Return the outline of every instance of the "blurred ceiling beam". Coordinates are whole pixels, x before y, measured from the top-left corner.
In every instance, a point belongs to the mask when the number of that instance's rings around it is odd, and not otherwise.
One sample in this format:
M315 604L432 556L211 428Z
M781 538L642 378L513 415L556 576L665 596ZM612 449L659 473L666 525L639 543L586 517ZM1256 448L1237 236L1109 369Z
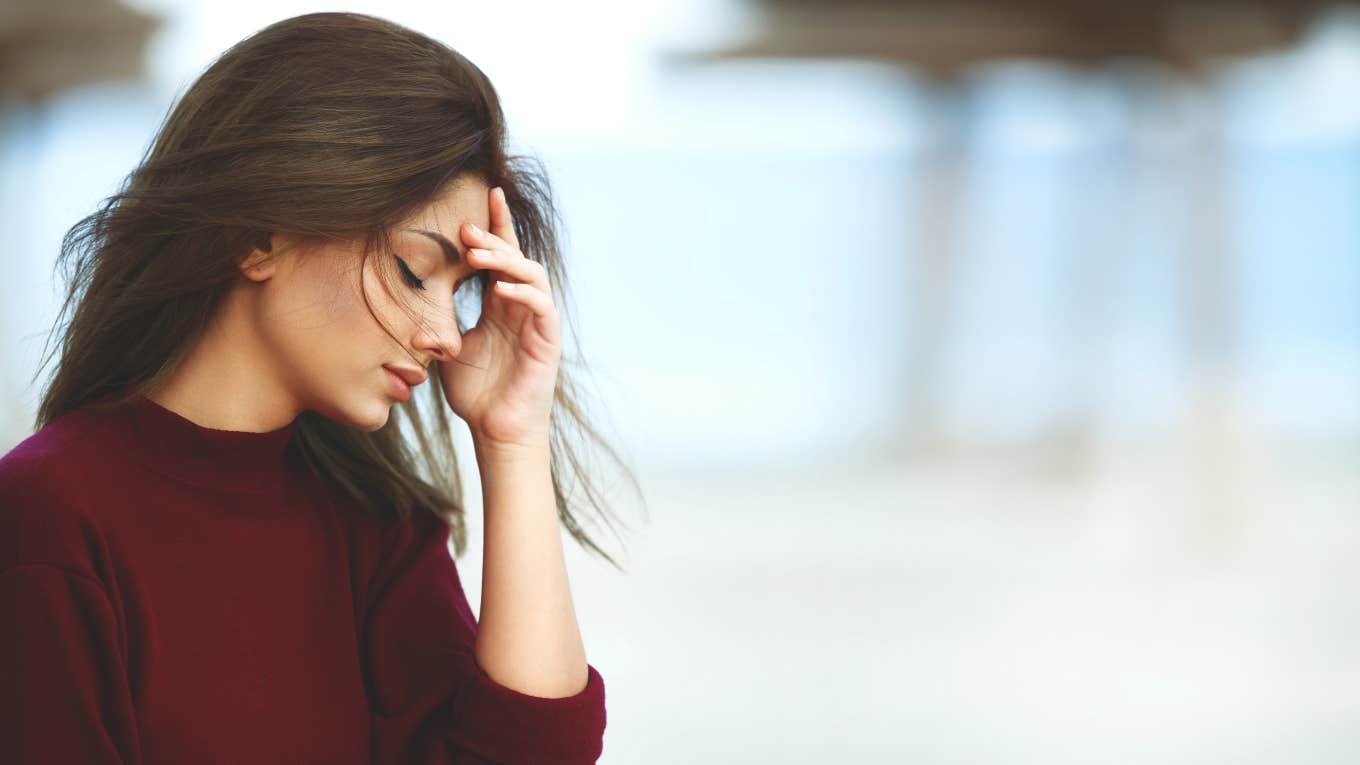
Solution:
M111 0L5 0L0 5L0 99L34 103L44 101L57 92L93 82L137 80L145 77L144 54L150 35L161 23L160 18Z
M993 0L989 2L944 2L925 0L757 0L746 4L757 9L759 30L753 38L714 48L677 52L673 56L694 61L748 58L848 58L899 63L927 72L946 74L989 60L1034 58L1082 65L1122 58L1152 58L1179 68L1193 68L1206 59L1245 55L1293 45L1320 11L1339 4L1305 0L1190 2L1167 0Z

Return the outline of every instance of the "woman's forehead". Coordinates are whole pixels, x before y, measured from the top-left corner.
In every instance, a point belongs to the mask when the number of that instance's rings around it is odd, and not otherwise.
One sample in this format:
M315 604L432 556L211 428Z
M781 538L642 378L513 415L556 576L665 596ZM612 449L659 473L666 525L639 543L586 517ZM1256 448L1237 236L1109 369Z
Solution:
M484 230L490 230L490 205L489 188L479 180L467 180L454 185L433 200L409 220L404 228L436 232L457 243L461 239L459 230L462 225L469 222Z

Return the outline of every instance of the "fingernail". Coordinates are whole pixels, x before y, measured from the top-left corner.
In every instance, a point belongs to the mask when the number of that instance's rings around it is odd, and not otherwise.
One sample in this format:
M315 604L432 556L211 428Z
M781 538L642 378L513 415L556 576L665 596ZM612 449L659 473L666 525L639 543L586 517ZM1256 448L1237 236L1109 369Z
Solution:
M481 229L474 224L470 223L468 225L470 229L474 235L478 235L482 234Z

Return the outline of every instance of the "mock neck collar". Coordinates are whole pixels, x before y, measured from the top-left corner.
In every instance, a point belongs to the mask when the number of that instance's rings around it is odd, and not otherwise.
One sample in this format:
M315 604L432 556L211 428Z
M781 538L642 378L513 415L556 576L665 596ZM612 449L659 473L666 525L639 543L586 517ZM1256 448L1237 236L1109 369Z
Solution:
M297 418L275 430L264 432L222 430L201 426L140 393L135 393L116 415L128 431L132 448L147 467L158 473L195 486L226 491L257 491L276 486L288 471L287 449L297 425Z

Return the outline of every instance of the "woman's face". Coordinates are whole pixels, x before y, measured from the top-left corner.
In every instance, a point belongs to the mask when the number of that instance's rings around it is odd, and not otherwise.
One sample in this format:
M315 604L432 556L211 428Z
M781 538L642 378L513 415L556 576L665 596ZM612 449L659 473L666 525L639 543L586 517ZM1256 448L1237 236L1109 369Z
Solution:
M392 392L387 366L438 375L430 361L449 362L461 352L461 337L452 297L477 271L466 263L462 229L467 222L489 231L489 188L479 180L464 180L392 231L393 253L372 252L361 264L362 241L317 245L302 253L286 251L268 277L260 280L251 312L263 351L302 411L309 409L367 432L385 425L392 405L399 400ZM391 296L386 292L377 271L383 258L393 275ZM374 318L375 314L400 342L394 341ZM373 313L365 304L365 292Z

